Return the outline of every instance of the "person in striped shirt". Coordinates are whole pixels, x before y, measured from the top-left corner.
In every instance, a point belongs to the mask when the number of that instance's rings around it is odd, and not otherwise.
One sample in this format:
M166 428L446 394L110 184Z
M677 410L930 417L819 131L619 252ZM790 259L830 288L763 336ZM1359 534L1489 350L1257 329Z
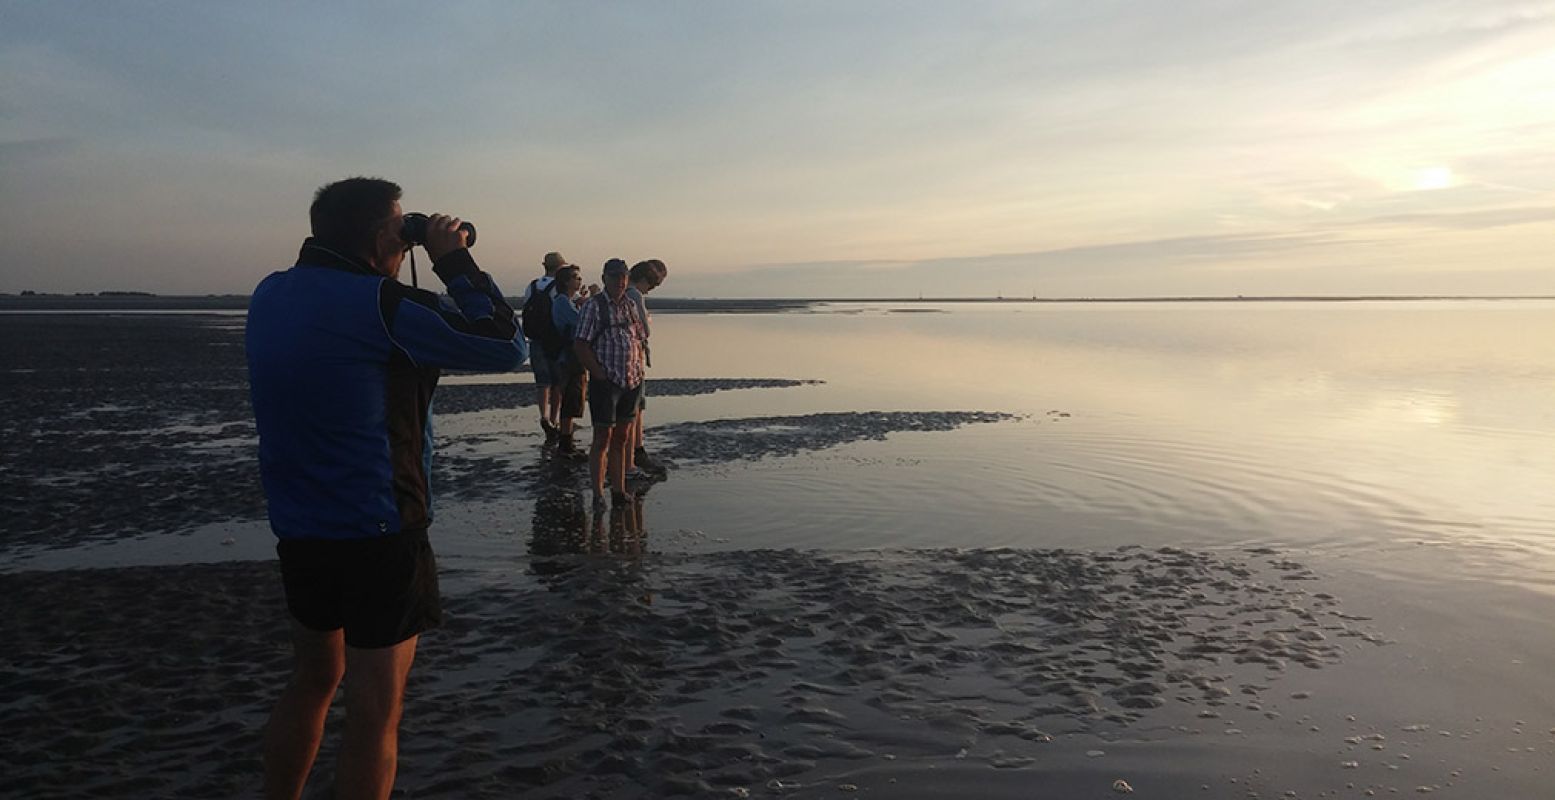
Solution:
M626 464L644 376L643 344L645 336L635 303L627 296L628 266L621 258L605 262L602 272L603 292L590 298L581 309L573 345L578 360L589 373L588 402L594 431L590 454L591 478L595 504L602 504L607 468L615 503L628 502L633 498L626 484Z

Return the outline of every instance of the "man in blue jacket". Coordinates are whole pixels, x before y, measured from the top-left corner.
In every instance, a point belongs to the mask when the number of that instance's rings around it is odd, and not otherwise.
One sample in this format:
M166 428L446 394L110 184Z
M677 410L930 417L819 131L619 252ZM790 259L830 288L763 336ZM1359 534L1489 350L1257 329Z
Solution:
M515 369L528 354L516 317L489 276L475 266L458 219L434 214L426 226L424 246L453 303L445 307L437 295L396 281L410 244L402 239L401 187L381 179L351 178L320 188L310 210L312 234L304 243L295 266L264 278L251 297L245 342L258 435L260 468L292 623L296 668L264 731L264 789L266 798L300 798L318 749L328 708L344 675L346 716L335 787L338 798L387 798L393 785L404 688L419 634L441 623L435 560L426 533L432 518L428 477L432 452L431 400L442 367L494 371Z

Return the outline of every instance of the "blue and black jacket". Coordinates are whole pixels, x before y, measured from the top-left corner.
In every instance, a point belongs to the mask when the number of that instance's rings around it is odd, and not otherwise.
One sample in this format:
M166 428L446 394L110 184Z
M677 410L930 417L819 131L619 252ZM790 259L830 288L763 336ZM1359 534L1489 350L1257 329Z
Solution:
M447 254L432 265L457 309L443 306L438 295L384 277L362 262L308 239L295 266L264 278L252 295L247 318L246 345L252 400L259 437L259 461L272 530L281 539L353 539L425 530L431 520L432 396L442 367L502 372L519 367L527 356L527 346L516 317L489 276L480 271L466 248Z

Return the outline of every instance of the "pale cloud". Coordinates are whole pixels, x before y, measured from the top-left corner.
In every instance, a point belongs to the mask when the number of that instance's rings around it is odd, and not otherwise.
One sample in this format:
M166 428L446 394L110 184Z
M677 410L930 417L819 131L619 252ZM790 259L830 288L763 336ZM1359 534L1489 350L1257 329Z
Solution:
M1354 224L1365 226L1401 226L1461 230L1475 230L1542 223L1555 223L1555 206L1537 206L1451 212L1403 214L1371 218Z
M854 296L929 297L1008 296L1088 296L1087 286L1128 287L1125 296L1205 293L1202 285L1182 276L1206 274L1233 264L1255 263L1269 265L1284 257L1320 258L1323 252L1366 243L1364 239L1324 233L1296 234L1266 233L1126 241L1032 252L925 259L913 262L828 261L762 265L716 276L676 277L679 291L702 296L731 297L766 297L783 285L808 286L810 293L786 296L833 298Z
M966 273L967 295L1033 282L1070 294L1388 292L1416 293L1410 268L1453 293L1508 292L1509 275L1522 275L1530 292L1550 289L1534 242L1549 233L1543 210L1555 201L1555 3L1436 0L1235 4L1194 0L1158 8L1107 2L674 3L645 6L583 2L453 3L429 17L420 6L172 3L152 13L135 3L7 5L0 55L0 232L14 253L0 269L0 290L131 288L164 291L241 291L287 258L302 234L307 197L320 182L352 174L381 174L405 185L409 207L458 212L482 226L480 257L505 285L520 285L544 251L558 248L586 266L611 257L659 256L674 265L673 293L800 296L873 294L890 277L935 285L947 264ZM1488 278L1476 283L1475 253Z

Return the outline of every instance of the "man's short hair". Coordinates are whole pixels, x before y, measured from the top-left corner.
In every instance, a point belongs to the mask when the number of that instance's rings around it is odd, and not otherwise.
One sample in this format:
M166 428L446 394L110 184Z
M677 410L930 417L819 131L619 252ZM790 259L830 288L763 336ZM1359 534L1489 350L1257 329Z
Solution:
M314 237L322 242L346 249L354 253L371 251L379 228L392 216L394 204L400 200L402 193L401 187L394 183L380 178L352 177L323 186L316 193L310 209L311 230Z
M629 279L633 282L643 282L651 276L662 276L667 274L667 268L661 260L655 258L639 262L630 268Z
M629 271L626 263L623 259L613 258L605 262L602 269L602 275L607 276L619 274L622 275L629 275Z

